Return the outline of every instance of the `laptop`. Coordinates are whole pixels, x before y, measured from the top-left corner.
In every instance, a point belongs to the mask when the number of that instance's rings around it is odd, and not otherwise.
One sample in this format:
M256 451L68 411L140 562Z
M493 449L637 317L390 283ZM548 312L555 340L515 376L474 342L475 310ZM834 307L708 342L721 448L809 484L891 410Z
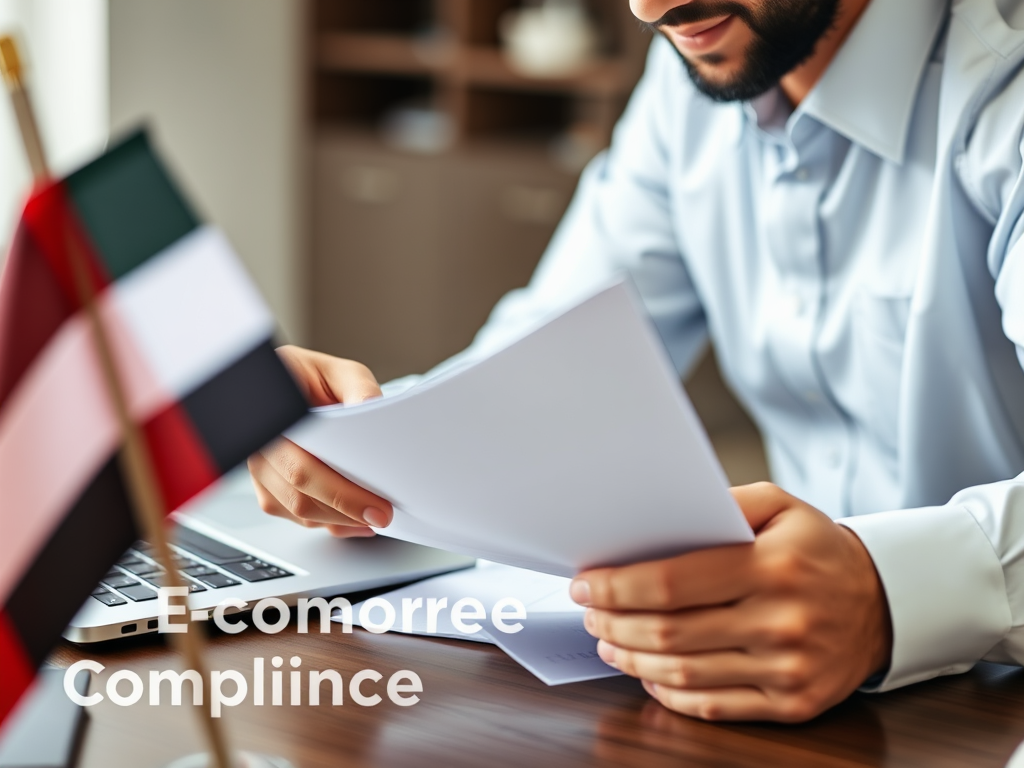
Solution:
M172 547L176 566L190 589L189 606L192 611L211 609L228 597L247 601L249 611L260 598L278 597L291 607L302 597L329 597L416 580L474 565L475 559L380 536L368 539L338 540L321 529L309 529L264 513L259 507L246 472L242 468L225 477L219 486L173 515ZM90 643L157 631L157 586L163 573L151 545L138 541L107 573L63 633L70 642ZM226 615L240 610L228 608Z

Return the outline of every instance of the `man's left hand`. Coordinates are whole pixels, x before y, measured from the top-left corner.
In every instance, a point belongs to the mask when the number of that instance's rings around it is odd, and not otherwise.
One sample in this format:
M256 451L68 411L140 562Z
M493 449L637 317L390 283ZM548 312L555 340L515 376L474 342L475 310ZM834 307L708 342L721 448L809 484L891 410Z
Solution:
M680 713L709 720L769 720L792 722L806 721L846 698L874 673L887 668L893 639L885 593L869 554L855 534L817 510L766 482L731 490L756 535L755 543L702 550L667 559L617 568L602 568L583 572L572 582L571 593L576 602L590 606L585 619L587 630L600 639L598 651L604 661L643 681L645 689L665 706Z

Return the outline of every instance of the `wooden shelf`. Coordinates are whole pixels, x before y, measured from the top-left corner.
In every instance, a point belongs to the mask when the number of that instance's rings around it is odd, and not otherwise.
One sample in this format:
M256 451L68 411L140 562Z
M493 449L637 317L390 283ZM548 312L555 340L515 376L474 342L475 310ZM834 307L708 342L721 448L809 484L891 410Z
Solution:
M436 42L403 35L329 32L318 35L317 62L322 71L419 76L427 75L444 78L462 85L514 90L575 93L596 96L614 96L624 94L632 87L633 79L625 62L615 59L599 59L570 75L552 78L533 77L519 73L511 66L501 50L491 46L470 46L447 42Z
M519 73L510 65L505 56L499 49L480 47L464 47L457 52L453 75L470 85L474 85L521 90L572 92L603 96L620 95L631 89L632 83L628 81L623 63L614 59L596 60L570 75L550 78L533 77Z
M421 42L410 36L392 34L346 33L330 32L318 34L317 43L317 64L321 71L403 75L434 75L443 70L447 53L442 46Z

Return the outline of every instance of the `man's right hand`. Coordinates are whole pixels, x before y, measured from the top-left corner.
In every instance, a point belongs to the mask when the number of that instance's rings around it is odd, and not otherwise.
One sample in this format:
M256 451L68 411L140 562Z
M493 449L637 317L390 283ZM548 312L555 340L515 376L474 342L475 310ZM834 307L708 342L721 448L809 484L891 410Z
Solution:
M325 527L336 537L362 537L375 535L370 526L381 528L391 523L393 508L387 501L351 482L289 440L281 438L250 457L248 465L261 508L269 514L291 520L307 527ZM276 350L311 404L315 406L337 403L358 403L381 395L381 389L369 369L361 364L293 346L285 346Z

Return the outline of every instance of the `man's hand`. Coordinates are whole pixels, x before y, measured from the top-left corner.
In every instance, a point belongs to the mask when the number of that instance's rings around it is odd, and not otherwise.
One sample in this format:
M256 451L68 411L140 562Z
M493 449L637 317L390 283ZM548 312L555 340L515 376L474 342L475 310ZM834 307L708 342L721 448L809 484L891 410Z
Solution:
M386 527L392 519L393 509L387 501L347 480L325 464L287 439L282 438L250 457L248 464L260 506L267 513L291 520L307 527L325 527L334 535L339 537L374 536L374 531L368 526ZM361 402L381 395L380 387L369 369L358 363L291 346L278 348L278 353L312 405Z
M703 550L660 561L583 572L570 585L575 601L589 607L584 621L589 632L599 638L598 651L604 661L641 680L649 693L671 710L709 720L772 720L792 723L808 720L843 700L873 674L888 666L893 637L885 594L869 554L854 533L769 483L733 488L733 494L756 534L755 543Z

